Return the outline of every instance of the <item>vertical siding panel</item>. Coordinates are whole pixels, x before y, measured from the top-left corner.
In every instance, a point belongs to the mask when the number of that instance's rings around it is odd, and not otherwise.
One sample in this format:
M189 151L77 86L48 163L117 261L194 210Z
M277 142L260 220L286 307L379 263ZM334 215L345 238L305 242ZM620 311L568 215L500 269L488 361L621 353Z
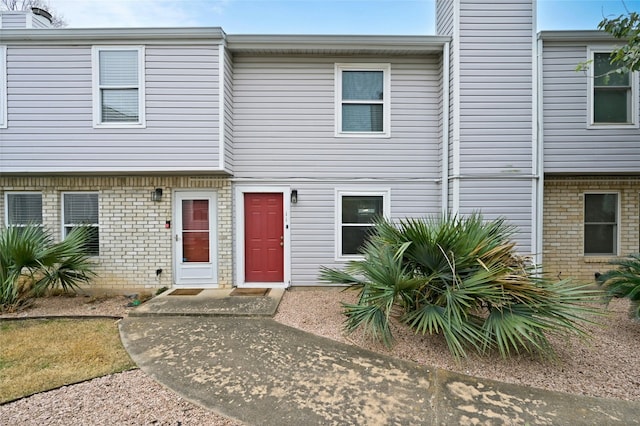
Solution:
M532 57L533 41L533 6L530 0L505 0L489 3L478 0L460 0L459 52L456 58L459 68L460 145L459 154L460 176L455 177L460 185L459 199L460 213L465 214L479 210L488 218L503 216L518 227L516 239L522 252L529 253L531 249L533 172L532 167L533 62Z
M225 80L224 84L225 102L224 108L225 122L225 139L224 143L225 151L225 168L233 172L233 133L234 127L233 123L234 117L233 102L234 93L233 82L234 76L233 57L229 51L225 48Z

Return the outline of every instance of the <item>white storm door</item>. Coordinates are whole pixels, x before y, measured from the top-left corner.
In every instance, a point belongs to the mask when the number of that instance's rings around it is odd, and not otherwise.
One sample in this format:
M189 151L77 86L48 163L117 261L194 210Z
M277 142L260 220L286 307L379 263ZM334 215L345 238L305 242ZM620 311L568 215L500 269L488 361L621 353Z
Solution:
M215 192L177 191L175 195L174 227L173 229L175 249L175 286L191 287L195 286L200 287L213 286L217 285L217 201Z

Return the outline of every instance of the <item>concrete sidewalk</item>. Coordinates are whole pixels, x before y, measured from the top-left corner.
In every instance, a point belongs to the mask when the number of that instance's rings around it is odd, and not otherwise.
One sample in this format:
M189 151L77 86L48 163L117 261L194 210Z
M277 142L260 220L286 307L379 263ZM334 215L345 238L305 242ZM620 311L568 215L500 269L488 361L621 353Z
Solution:
M640 424L640 403L584 397L495 382L428 368L322 338L278 323L267 317L223 316L154 316L128 317L121 322L120 329L125 347L141 369L158 381L187 399L214 411L252 425L302 425L335 424L373 425L510 424L583 425Z

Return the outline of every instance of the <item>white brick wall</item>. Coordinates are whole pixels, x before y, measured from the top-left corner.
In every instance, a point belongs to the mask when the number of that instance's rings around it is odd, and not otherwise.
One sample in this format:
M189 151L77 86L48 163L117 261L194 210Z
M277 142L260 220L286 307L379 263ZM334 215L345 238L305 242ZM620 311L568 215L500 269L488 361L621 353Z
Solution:
M61 194L67 191L93 191L99 193L100 255L96 258L98 275L92 287L117 291L170 287L173 283L173 259L172 230L165 228L165 223L172 220L172 191L178 189L210 189L216 191L218 200L218 286L229 288L232 284L232 236L231 181L224 177L154 176L104 177L0 177L0 219L4 225L4 211L5 193L9 191L41 191L43 195L43 221L45 226L53 231L57 239L62 237ZM163 196L160 202L151 201L151 192L158 187L163 189ZM162 274L157 278L156 269L162 269Z
M584 216L584 192L618 192L620 199L619 239L620 255L623 256L640 251L639 211L640 187L640 178L634 177L545 177L544 200L543 264L545 272L554 277L567 278L575 278L581 281L593 282L595 273L612 269L608 262L613 257L587 256L583 254Z

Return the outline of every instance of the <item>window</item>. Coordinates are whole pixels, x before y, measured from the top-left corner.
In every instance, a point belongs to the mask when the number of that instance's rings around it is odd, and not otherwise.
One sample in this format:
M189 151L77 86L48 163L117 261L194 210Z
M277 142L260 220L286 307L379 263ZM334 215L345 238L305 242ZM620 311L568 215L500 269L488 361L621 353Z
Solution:
M584 195L584 255L617 255L618 251L617 245L618 223L618 194L614 193L593 193Z
M349 191L338 191L337 196L337 244L336 257L340 259L361 258L360 250L373 228L376 217L389 217L388 191L359 191L355 192Z
M86 226L91 227L90 240L88 244L88 250L91 255L99 255L99 226L98 203L98 193L63 193L62 197L63 209L63 238L67 236L75 227L82 226Z
M94 47L93 51L94 77L94 127L113 127L144 126L144 47L119 46L117 47Z
M390 97L390 64L336 64L336 136L371 136L390 137L390 113L389 109Z
M592 53L593 66L592 79L591 124L596 125L631 125L636 122L635 103L634 75L627 73L621 74L613 72L617 67L610 63L610 52L600 52L596 51Z
M0 46L0 128L7 128L7 93L6 70L6 46Z
M43 225L42 206L42 193L6 193L6 207L5 218L7 226L14 226L23 227L30 224L39 225Z

